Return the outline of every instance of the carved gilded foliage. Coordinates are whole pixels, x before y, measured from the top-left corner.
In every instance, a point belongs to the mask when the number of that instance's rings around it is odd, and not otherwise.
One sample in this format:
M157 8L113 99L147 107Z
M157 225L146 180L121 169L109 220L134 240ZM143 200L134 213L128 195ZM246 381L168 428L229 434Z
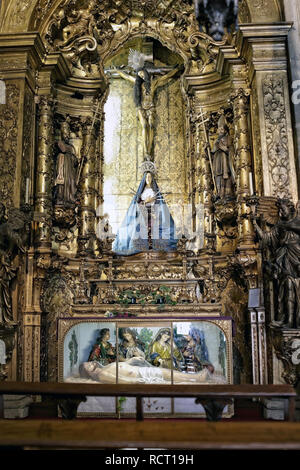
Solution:
M20 101L20 89L17 83L7 83L6 88L6 104L0 105L0 164L1 168L0 179L0 197L1 201L8 208L13 206L14 190L17 160L18 136L18 116Z
M41 301L42 309L46 312L50 319L54 320L58 317L70 312L72 301L74 295L67 282L65 278L59 273L55 273L50 275L47 281L46 281Z
M132 7L132 2L121 2L110 0L105 0L100 4L93 1L85 7L78 1L62 0L42 27L42 34L50 49L55 50L61 50L73 68L75 74L85 76L96 76L102 73L102 63L110 56L118 51L128 40L142 35L159 39L165 46L178 53L186 60L191 59L191 66L196 68L197 72L203 72L214 69L219 46L224 43L214 41L206 34L200 31L195 17L193 5L186 1L150 2L140 3ZM47 5L39 12L35 12L36 19L32 26L36 27L37 17L43 22ZM95 65L96 67L85 67L86 63ZM49 4L53 3L49 0Z
M283 78L279 77L268 78L267 76L263 81L263 92L266 134L266 140L268 153L269 169L272 185L272 196L283 198L291 198L289 183L290 179L290 173L289 148L287 130L287 117L285 104L284 87L285 87Z

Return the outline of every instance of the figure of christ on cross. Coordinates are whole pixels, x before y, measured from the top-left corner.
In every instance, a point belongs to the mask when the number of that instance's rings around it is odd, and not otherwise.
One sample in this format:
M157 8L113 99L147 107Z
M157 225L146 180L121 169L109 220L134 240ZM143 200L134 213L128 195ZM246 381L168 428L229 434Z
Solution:
M154 100L157 89L167 83L176 75L178 71L182 70L183 66L178 66L163 75L163 68L148 67L145 65L142 67L137 69L135 77L113 66L113 71L119 74L119 76L133 84L134 88L134 99L137 110L138 118L142 128L143 150L144 150L145 158L151 159L153 150L155 119L155 107ZM160 76L156 78L153 76L160 74Z

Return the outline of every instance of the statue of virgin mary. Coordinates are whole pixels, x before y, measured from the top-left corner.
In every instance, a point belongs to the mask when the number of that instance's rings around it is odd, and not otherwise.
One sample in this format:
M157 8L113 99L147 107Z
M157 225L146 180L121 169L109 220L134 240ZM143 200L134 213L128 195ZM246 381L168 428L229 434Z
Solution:
M155 180L153 171L145 171L143 177L136 193L132 200L126 215L118 231L112 248L115 253L121 255L130 255L151 250L156 251L175 251L177 246L177 240L175 237L175 227L173 218Z

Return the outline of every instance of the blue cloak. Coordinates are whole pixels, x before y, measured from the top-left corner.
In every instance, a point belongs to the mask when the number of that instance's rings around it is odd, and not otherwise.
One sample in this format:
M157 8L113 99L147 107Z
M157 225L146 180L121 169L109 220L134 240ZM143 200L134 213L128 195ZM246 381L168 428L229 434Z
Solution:
M113 252L119 255L130 255L151 250L156 251L172 251L176 250L178 240L175 237L175 225L172 217L162 195L154 178L153 177L151 186L156 196L155 202L151 208L151 230L150 234L152 247L149 247L148 222L148 211L144 204L140 203L142 194L146 184L146 172L143 177L136 193L132 200L126 215L118 231L112 248Z

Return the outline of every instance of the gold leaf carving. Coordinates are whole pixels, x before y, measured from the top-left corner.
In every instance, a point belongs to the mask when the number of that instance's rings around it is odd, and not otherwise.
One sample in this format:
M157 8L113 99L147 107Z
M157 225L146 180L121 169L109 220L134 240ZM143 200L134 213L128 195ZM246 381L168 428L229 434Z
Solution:
M287 122L284 91L284 80L280 77L269 77L264 79L263 84L264 107L266 127L266 138L268 153L269 169L272 182L272 196L287 198L291 197L289 185L290 179L289 149L288 145Z
M6 104L0 105L0 164L1 168L0 179L0 198L7 208L13 206L13 202L15 178L17 154L18 113L20 98L20 88L15 83L8 83L6 90Z

